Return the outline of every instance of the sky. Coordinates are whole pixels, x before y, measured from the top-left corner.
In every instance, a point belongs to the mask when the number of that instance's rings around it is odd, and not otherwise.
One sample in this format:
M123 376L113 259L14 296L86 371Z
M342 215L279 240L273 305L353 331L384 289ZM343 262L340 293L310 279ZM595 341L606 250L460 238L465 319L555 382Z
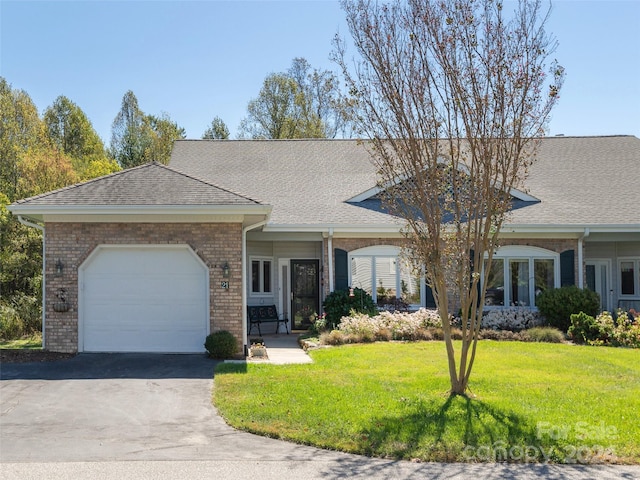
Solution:
M111 138L111 125L120 108L123 95L132 89L144 113L158 115L164 112L186 130L187 138L200 138L215 116L222 118L235 138L249 101L257 96L264 79L269 73L286 71L295 57L305 57L313 68L339 71L329 58L335 33L348 38L349 33L338 1L222 1L70 0L64 1L0 0L0 73L13 87L28 92L41 114L59 95L65 95L84 111L107 146ZM566 70L566 80L549 126L549 135L640 135L640 0L554 0L547 29L557 37L559 44L554 56Z

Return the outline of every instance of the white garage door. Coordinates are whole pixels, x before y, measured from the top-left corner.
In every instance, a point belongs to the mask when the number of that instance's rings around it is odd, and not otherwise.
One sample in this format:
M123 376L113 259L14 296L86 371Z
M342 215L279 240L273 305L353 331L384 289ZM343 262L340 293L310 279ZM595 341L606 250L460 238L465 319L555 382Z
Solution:
M80 270L80 301L79 350L89 352L170 352L183 353L204 351L204 341L208 331L208 272L206 266L188 246L101 246L84 262Z

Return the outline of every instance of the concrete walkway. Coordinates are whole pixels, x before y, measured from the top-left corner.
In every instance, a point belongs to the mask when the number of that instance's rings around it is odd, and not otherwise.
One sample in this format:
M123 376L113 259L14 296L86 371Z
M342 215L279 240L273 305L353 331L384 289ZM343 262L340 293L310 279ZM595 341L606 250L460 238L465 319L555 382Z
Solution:
M300 346L298 342L299 335L294 333L289 334L281 333L282 334L262 335L266 347L268 359L264 360L260 359L250 360L253 361L277 364L297 364L312 363L312 359Z

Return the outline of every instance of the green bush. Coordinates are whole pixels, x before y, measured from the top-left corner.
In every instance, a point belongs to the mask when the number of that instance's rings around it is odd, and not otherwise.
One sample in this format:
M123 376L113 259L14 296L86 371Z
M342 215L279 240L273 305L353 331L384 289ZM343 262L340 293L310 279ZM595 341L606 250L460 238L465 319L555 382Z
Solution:
M602 332L600 326L594 317L583 312L572 314L570 318L571 320L571 324L567 332L570 338L576 343L585 344L589 344L601 339Z
M565 339L563 332L556 328L552 327L534 327L520 332L520 336L523 341L557 343L562 343Z
M581 289L576 286L567 286L556 289L549 289L540 293L536 298L536 305L548 324L559 329L566 333L571 323L571 315L583 312L588 315L594 317L598 314L600 306L600 300L598 294L587 289Z
M323 303L324 312L326 313L327 327L334 328L339 324L342 317L350 315L352 311L369 315L373 315L377 314L377 309L371 296L365 290L358 288L354 288L352 297L349 290L337 290L329 294L325 299Z
M236 338L228 331L224 330L215 332L207 336L204 345L211 358L218 359L225 359L233 357L236 352L238 351Z
M19 293L6 300L0 301L0 339L7 340L18 339L41 331L42 325L41 303L39 299L35 297Z

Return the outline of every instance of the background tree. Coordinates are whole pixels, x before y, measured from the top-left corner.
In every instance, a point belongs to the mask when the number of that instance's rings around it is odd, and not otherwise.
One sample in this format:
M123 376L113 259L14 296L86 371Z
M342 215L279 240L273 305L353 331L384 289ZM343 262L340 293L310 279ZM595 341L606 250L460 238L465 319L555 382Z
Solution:
M44 112L44 121L48 135L54 145L63 153L73 158L79 158L91 156L104 156L104 145L83 111L73 102L65 96L59 96Z
M303 58L295 58L288 72L289 76L295 80L299 90L303 93L307 101L310 113L320 120L323 130L323 137L334 139L339 132L342 136L347 136L349 125L346 105L342 99L337 76L329 70L312 69L307 60Z
M36 107L27 93L21 90L13 89L4 78L0 77L0 192L4 193L10 202L17 200L18 178L18 162L21 155L29 149L37 146L46 143L46 136L44 124L40 118Z
M250 101L247 108L247 116L240 124L240 136L254 138L333 138L340 132L343 136L347 132L349 123L344 102L339 90L339 83L336 76L330 71L312 69L309 63L303 58L295 58L290 69L285 73L273 73L267 76L257 98Z
M47 134L52 144L61 152L69 157L79 180L84 180L115 172L119 169L118 165L108 158L102 141L84 112L73 102L64 96L59 96L50 107L45 110L43 118Z
M122 100L121 107L112 124L112 135L110 147L110 154L122 168L128 168L142 164L147 162L146 152L150 149L153 142L152 132L145 120L145 115L139 107L137 99L134 93L130 90L125 93Z
M230 134L227 126L221 118L216 116L212 121L209 127L205 131L202 136L202 139L216 139L225 140L229 138Z
M370 139L369 144L391 211L406 220L407 251L417 268L424 266L443 324L452 394L465 394L475 357L487 279L500 230L511 206L511 189L521 187L535 155L538 137L542 135L563 80L563 69L552 62L546 76L549 55L555 49L555 41L543 30L548 14L542 13L540 0L518 0L514 13L505 16L501 0L398 0L383 4L364 0L342 3L359 60L347 65L344 43L337 39L334 57L343 70L357 112L355 119L362 134ZM455 304L460 304L462 343L457 355L451 337L451 314Z
M151 130L152 134L152 142L148 151L144 153L147 161L157 161L164 164L168 164L170 159L173 144L175 140L186 138L186 133L184 128L178 126L176 122L172 121L167 113L163 113L159 116L147 115L145 118L145 122Z
M177 139L186 138L185 130L170 119L169 115L164 113L159 116L147 115L140 109L137 99L132 91L127 91L123 97L121 107L112 125L112 136L110 148L110 154L122 168L129 168L152 161L157 161L165 164L169 162L173 142Z
M241 122L240 128L241 136L248 136L252 138L282 139L301 138L320 138L323 134L320 119L313 116L307 99L294 80L286 74L270 74L265 79L261 90L257 98L250 101L247 107L248 116Z

